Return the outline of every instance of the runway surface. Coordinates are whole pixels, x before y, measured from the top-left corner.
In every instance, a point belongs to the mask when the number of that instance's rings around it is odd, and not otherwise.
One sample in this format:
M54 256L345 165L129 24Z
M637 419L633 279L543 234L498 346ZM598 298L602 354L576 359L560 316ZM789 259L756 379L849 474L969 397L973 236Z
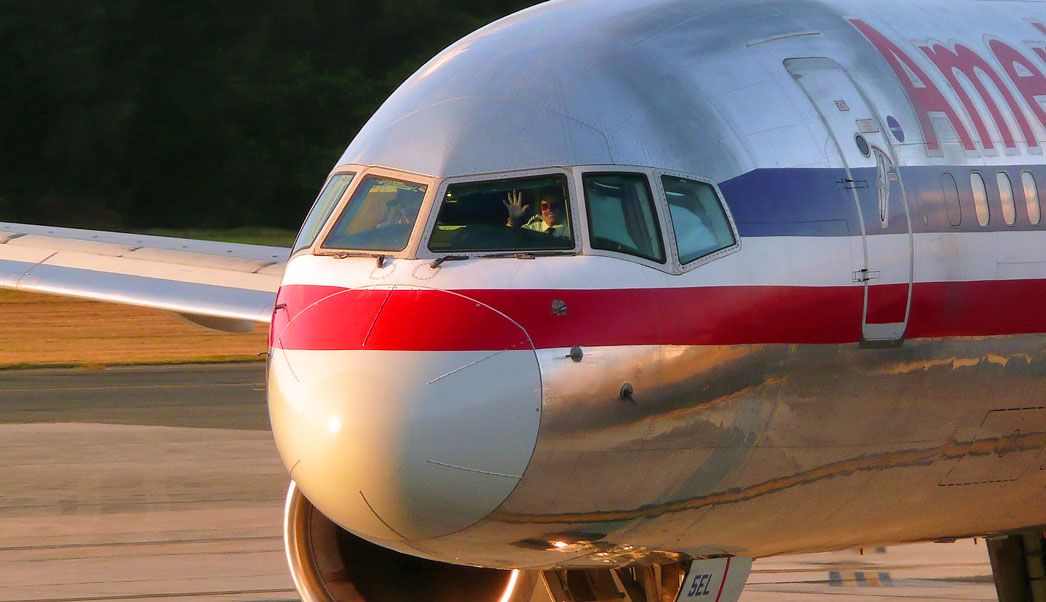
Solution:
M0 497L0 601L164 599L297 600L283 558L281 534L282 504L288 480L268 432L263 364L246 365L109 369L103 372L51 371L0 372L0 460L8 470Z
M241 365L116 368L93 372L54 370L0 372L0 461L7 471L0 492L0 601L228 600L281 601L297 599L285 566L280 530L287 475L272 443L264 394L264 367L258 363ZM964 540L951 544L928 544L757 560L742 602L821 600L996 600L983 541Z
M834 600L857 602L896 600L947 601L967 600L990 601L997 600L984 540L965 539L950 543L924 543L899 546L769 558L755 561L741 602L768 602Z

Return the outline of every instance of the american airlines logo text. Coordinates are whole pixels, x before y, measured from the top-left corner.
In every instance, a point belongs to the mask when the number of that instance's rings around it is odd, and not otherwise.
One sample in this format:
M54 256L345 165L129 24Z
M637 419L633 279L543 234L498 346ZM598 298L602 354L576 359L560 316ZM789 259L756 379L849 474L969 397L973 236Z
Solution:
M992 151L998 142L1008 149L1017 149L1016 129L1032 152L1041 153L1031 121L1036 119L1040 127L1046 126L1046 113L1036 97L1046 96L1046 77L1034 60L1002 40L989 38L987 44L994 63L966 45L933 43L917 44L918 48L938 70L961 104L975 131L971 133L952 104L916 60L898 45L867 23L859 19L848 20L874 45L893 70L910 98L924 136L926 149L932 153L940 150L940 142L931 115L943 115L951 125L963 147L968 151L983 150ZM1041 60L1046 61L1046 46L1031 48ZM999 140L994 140L986 122L989 118L999 133ZM1046 25L1034 23L1040 34L1046 34ZM960 83L960 75L968 81L972 90ZM998 96L988 90L990 85ZM974 92L979 98L970 98Z

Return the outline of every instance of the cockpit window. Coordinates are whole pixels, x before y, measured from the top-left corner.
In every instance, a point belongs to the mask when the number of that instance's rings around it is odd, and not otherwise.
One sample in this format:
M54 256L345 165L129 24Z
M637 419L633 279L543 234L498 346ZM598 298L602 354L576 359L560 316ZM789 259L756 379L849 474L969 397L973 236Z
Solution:
M583 176L592 248L601 249L634 255L661 263L665 263L665 254L659 226L647 178L641 174L611 173L587 173Z
M344 173L333 176L313 205L294 245L293 253L312 245L322 228L326 223L334 209L354 177L355 173Z
M323 243L323 248L334 249L388 251L401 251L406 247L426 191L426 185L371 175L361 181Z
M719 250L732 246L736 243L729 221L713 187L703 182L665 175L662 182L669 207L678 251L680 264L686 264Z
M433 252L467 251L512 251L565 250L574 249L573 233L568 205L567 180L563 175L544 176L483 181L450 185L447 189L428 246Z

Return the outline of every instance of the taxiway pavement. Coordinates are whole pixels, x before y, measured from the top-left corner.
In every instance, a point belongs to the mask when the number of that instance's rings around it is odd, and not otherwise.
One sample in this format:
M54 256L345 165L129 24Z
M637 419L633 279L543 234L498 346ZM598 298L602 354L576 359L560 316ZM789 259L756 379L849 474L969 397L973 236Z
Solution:
M189 600L296 600L281 548L282 505L288 479L269 434L262 365L117 368L96 372L57 370L0 372L0 459L7 472L0 493L0 601L102 601L138 599Z
M264 392L264 367L260 364L112 368L100 371L42 370L0 372L0 462L6 473L0 492L0 601L234 600L281 601L297 600L285 563L280 532L287 475L272 443ZM950 544L922 544L757 560L742 602L841 600L856 602L895 600L996 600L983 541L964 540Z

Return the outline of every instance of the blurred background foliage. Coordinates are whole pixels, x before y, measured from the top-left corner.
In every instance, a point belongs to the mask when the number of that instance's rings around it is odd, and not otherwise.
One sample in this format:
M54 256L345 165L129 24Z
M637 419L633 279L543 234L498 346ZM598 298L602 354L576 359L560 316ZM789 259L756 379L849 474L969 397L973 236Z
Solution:
M537 2L519 0L217 0L0 0L0 220L111 229L268 227L297 229L329 170L365 121L403 80L444 47L482 25Z

